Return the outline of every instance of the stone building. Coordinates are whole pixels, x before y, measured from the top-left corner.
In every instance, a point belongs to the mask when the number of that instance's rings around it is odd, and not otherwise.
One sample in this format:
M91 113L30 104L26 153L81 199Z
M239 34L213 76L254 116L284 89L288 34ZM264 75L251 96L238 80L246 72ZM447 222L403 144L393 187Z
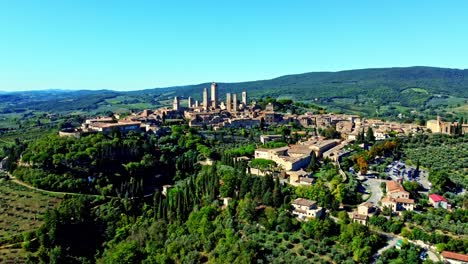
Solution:
M431 130L432 133L441 133L445 134L454 135L456 132L457 128L459 124L456 122L444 122L440 116L438 116L436 120L428 120L426 124L426 128ZM468 129L468 125L464 124L466 125L462 125L462 134L467 133Z
M293 207L292 213L298 219L303 221L307 221L308 219L319 218L323 216L324 215L324 211L322 207L317 206L317 202L302 198L298 198L291 202L292 209Z

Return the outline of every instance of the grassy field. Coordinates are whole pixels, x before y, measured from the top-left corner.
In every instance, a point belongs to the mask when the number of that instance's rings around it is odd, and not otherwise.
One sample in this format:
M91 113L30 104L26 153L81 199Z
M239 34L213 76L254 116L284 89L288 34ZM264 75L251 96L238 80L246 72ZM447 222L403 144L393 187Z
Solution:
M403 91L401 92L405 93L405 92L407 93L411 91L419 93L428 94L429 94L427 90L422 88L418 88L414 87L416 88L410 88Z
M458 107L453 108L452 111L456 113L458 113L462 115L468 115L468 104L464 104L466 105L462 105Z

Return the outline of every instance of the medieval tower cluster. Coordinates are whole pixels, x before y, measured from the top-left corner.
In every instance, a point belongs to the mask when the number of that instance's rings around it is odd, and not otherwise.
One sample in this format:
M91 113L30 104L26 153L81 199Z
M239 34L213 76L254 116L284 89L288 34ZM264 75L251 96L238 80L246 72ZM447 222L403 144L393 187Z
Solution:
M188 105L187 103L189 109L198 109L207 112L217 110L225 110L229 112L237 112L238 110L246 107L248 102L247 92L243 91L241 95L241 100L240 105L237 99L237 93L226 93L226 102L220 102L219 97L218 85L215 81L211 85L210 94L210 98L208 92L208 88L203 88L202 101L201 106L197 100L193 101L193 97L188 97ZM173 110L177 111L181 110L179 97L175 96L173 103Z

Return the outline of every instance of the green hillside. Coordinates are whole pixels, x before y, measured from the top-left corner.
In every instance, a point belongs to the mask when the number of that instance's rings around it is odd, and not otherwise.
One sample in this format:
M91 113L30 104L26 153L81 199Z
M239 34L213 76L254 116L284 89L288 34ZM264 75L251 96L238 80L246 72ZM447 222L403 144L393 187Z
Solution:
M463 107L466 103L468 98L468 70L451 69L427 67L409 67L407 68L386 68L353 70L337 72L316 72L282 76L274 79L235 83L225 83L219 82L219 94L222 99L226 92L235 92L240 94L244 90L248 91L249 97L258 99L269 96L275 98L290 98L298 101L313 102L330 110L374 116L386 116L397 113L409 114L412 110L430 115L447 112L466 114ZM175 95L183 97L191 96L197 100L201 100L203 87L209 88L210 83L192 85L151 89L127 92L120 92L103 90L97 91L64 91L58 90L12 93L0 93L0 113L19 113L31 110L49 112L77 112L95 113L120 110L138 110L157 107L168 104Z
M239 92L246 89L252 96L269 96L276 97L290 95L298 99L309 100L317 98L338 98L342 97L353 98L357 95L374 99L384 103L393 102L400 102L404 105L413 105L412 98L424 95L428 97L436 95L461 97L468 98L468 70L463 70L423 67L411 67L407 68L388 68L353 70L337 72L317 72L283 76L274 79L239 83L219 83L220 93L223 94L228 91ZM180 95L187 96L191 95L201 98L202 87L209 87L210 83L202 84L168 88L163 90L170 91L177 91ZM408 91L409 88L419 88Z

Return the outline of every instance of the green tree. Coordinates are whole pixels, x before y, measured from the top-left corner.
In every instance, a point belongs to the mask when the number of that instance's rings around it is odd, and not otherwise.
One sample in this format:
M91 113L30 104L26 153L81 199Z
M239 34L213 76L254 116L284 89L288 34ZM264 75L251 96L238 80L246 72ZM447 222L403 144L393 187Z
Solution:
M240 220L245 221L243 222L250 223L255 217L255 204L253 200L251 198L248 194L245 198L240 200L238 204L237 210L237 214Z
M307 168L307 171L314 173L319 167L319 164L318 164L316 155L314 151L313 151L311 155L311 159Z

